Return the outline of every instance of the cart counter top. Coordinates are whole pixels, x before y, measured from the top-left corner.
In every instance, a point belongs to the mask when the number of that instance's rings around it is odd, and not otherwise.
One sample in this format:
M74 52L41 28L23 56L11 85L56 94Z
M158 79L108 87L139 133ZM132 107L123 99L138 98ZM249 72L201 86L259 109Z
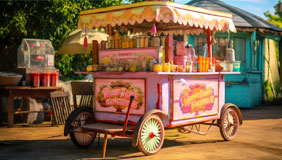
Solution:
M95 73L99 74L110 75L114 74L114 75L131 74L135 74L133 75L140 74L145 74L162 75L218 75L235 74L241 74L241 72L86 72L78 71L74 73L79 74L90 74Z

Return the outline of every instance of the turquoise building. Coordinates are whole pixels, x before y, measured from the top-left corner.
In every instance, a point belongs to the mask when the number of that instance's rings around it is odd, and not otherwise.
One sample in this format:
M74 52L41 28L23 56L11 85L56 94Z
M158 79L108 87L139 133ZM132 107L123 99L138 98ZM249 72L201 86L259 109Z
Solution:
M281 37L282 30L257 16L235 7L227 4L218 0L192 0L186 4L189 5L212 10L230 13L233 15L233 20L237 30L237 33L219 33L214 35L217 43L213 45L212 51L214 56L224 59L225 52L230 38L234 43L235 57L236 61L241 61L240 75L226 75L226 98L226 103L233 103L237 105L241 108L251 108L262 103L265 100L279 96L280 90L280 78L278 68L278 62L275 49L275 45L278 45ZM203 46L206 42L206 38L201 35L196 36L189 36L189 43L193 45L197 54L202 53ZM269 90L274 91L270 94Z

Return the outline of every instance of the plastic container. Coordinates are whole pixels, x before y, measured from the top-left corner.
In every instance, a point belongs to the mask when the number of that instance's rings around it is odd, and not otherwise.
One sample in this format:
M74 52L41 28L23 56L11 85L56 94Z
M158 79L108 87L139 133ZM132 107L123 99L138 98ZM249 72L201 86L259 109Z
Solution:
M174 64L179 65L185 66L188 60L188 57L186 56L174 56Z
M240 65L241 61L235 61L233 64L233 72L240 72Z
M225 61L230 62L234 62L235 60L235 53L234 49L230 48L227 48L226 50Z
M176 55L185 55L186 53L185 42L181 41L180 41L176 43Z
M228 72L232 72L233 70L233 62L231 62L223 61L222 65L223 63L223 71Z
M193 62L192 67L192 72L197 72L197 70L198 64L196 58Z
M31 73L32 75L33 87L39 87L40 85L40 73L38 72L35 72Z
M23 39L20 45L17 50L17 67L20 68L34 68L41 69L47 67L54 67L54 49L51 42L49 40L37 39Z
M193 62L194 61L187 61L185 68L186 72L192 72Z

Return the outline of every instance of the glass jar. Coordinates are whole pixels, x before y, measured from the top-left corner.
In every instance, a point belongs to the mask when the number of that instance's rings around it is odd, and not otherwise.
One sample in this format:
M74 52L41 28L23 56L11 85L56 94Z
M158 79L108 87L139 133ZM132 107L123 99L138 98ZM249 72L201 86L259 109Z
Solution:
M144 43L144 47L149 47L149 36L145 36Z
M136 48L137 46L136 36L135 38L134 36L133 41L133 48Z
M145 47L145 38L146 37L142 36L140 38L140 47L143 48Z
M129 48L133 48L134 46L134 42L132 38L129 42Z
M115 47L113 48L118 49L119 45L119 44L118 40L115 40L115 46L114 44Z
M153 40L153 47L159 47L160 45L160 38L158 37L154 37L152 38Z
M139 48L140 48L140 37L136 37L136 47Z

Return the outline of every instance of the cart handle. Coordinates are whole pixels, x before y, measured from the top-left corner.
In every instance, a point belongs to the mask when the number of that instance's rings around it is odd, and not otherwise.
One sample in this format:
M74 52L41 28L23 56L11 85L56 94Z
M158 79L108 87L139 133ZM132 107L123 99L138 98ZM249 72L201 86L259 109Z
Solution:
M128 108L126 115L126 116L123 128L123 134L124 136L127 128L127 127L129 116L132 102L134 98L134 96L130 96L130 100Z

